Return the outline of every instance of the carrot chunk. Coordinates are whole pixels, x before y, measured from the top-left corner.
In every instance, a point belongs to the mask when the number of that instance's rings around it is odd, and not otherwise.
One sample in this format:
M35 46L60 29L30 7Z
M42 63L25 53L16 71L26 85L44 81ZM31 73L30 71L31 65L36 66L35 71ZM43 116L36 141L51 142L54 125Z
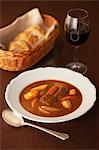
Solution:
M59 89L60 88L55 85L53 85L47 92L46 94L54 95Z

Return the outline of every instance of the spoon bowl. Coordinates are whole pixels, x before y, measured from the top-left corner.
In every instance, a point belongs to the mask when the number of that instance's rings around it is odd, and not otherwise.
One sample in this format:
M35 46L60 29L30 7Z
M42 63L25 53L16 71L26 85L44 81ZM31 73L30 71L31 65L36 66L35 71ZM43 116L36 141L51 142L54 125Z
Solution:
M65 140L69 138L69 135L66 133L62 133L55 131L44 128L27 122L24 122L23 117L22 119L21 115L17 114L17 113L10 110L11 109L6 109L2 111L2 117L5 122L10 125L16 127L24 126L25 125L33 127L43 131L57 137L63 140Z
M2 111L2 117L5 122L10 125L15 127L19 127L23 125L24 123L24 121L22 117L16 113L10 110L10 109L6 109Z

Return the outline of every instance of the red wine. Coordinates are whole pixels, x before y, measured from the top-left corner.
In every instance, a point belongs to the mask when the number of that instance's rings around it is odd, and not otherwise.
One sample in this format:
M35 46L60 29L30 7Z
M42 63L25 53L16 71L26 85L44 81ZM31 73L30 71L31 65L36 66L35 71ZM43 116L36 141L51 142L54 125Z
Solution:
M70 42L72 45L77 46L78 46L84 43L85 43L88 38L89 34L89 28L87 24L83 23L79 23L77 29L78 30L70 29L67 28L65 34L66 32L66 37L69 43Z

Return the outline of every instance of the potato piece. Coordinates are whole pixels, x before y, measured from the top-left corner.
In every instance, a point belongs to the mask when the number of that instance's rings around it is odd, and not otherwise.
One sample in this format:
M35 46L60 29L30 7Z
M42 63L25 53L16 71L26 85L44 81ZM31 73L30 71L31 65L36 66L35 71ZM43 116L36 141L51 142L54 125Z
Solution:
M38 99L39 98L34 98L32 102L31 101L31 106L34 108L35 105Z
M36 90L40 91L44 90L49 86L47 84L43 84L43 85L38 86L30 90Z
M66 100L61 102L63 106L67 109L71 109L72 108L72 104L71 104L70 100Z
M40 107L47 111L51 112L60 111L60 109L58 108L46 106L42 106Z
M37 97L39 93L39 91L37 90L33 90L31 91L30 91L25 94L24 93L24 97L27 101L28 100L32 98L33 100L33 98L37 98Z
M76 90L75 89L71 89L70 91L69 89L69 95L76 95Z
M42 112L44 114L49 114L51 113L45 110L41 107L38 107L41 113Z

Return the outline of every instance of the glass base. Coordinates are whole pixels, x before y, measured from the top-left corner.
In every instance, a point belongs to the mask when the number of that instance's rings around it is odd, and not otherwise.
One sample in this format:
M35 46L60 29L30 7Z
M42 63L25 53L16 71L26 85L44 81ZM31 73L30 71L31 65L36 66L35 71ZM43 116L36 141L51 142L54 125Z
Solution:
M87 66L82 63L78 62L72 62L68 64L67 63L66 67L74 71L84 74L86 73L88 69L87 70Z

